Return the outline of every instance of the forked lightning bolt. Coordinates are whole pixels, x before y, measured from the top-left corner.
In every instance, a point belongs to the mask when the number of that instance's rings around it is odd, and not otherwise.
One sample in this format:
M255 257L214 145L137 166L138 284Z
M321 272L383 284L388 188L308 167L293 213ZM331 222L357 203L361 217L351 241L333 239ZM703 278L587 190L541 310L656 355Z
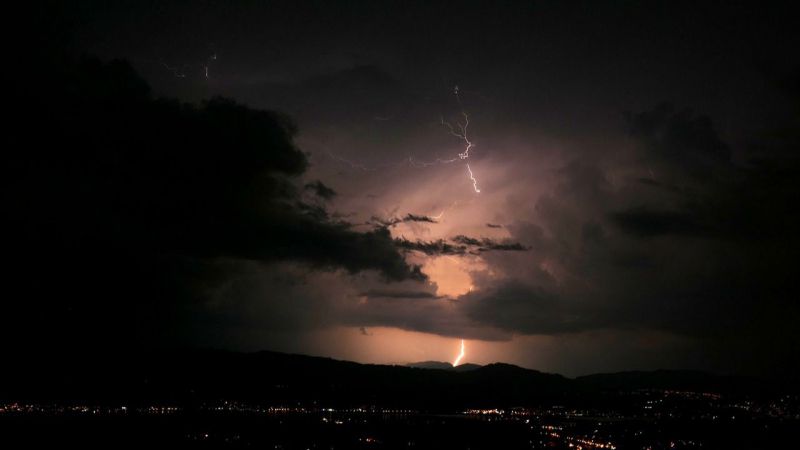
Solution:
M455 125L445 120L444 117L440 117L440 121L441 125L447 128L450 134L463 142L464 146L464 150L458 153L455 157L446 159L442 158L438 158L426 161L420 160L411 155L397 162L387 163L380 166L369 167L361 163L349 160L335 154L329 150L326 150L327 155L333 159L349 166L354 169L366 171L373 171L383 168L388 168L401 166L406 164L412 167L428 167L441 164L449 164L464 160L466 167L468 176L473 186L474 193L480 193L481 191L478 185L478 181L473 171L467 161L471 156L470 152L475 146L469 136L468 131L470 123L470 119L468 114L464 109L460 99L459 87L455 86L453 91L460 109L460 113L464 120L455 121Z
M212 64L218 59L215 51L201 63L188 63L170 64L162 59L155 60L151 59L135 58L132 60L140 63L151 64L157 64L161 66L169 72L176 78L191 78L199 69L205 79L210 79Z
M474 146L468 135L468 128L470 123L469 116L463 108L460 98L459 91L459 86L454 86L454 94L458 104L461 109L461 114L463 117L463 123L457 120L455 127L450 123L441 118L441 123L448 128L451 134L463 141L465 146L464 151L459 153L456 158L448 160L437 160L438 163L451 163L460 160L465 161L469 159L471 150ZM478 186L478 182L473 172L468 163L465 163L469 177L472 182L474 191L477 193L481 192Z

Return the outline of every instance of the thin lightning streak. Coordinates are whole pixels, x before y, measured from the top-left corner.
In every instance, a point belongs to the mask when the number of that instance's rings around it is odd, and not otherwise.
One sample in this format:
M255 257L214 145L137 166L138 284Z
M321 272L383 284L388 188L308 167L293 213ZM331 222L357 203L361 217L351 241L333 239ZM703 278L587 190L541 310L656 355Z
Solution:
M205 78L208 79L209 77L209 69L211 62L212 61L216 61L217 57L216 53L214 53L208 60L204 66L203 65Z
M458 158L446 159L438 158L434 160L426 161L421 161L417 159L410 155L407 160L409 165L416 168L424 167L428 167L441 164L448 164L456 162L460 159Z
M454 367L458 366L465 355L465 344L463 338L461 341L460 348L460 352L459 354L453 363Z
M473 184L473 187L476 193L480 193L481 192L477 185L477 181L473 174L473 173L468 163L466 165L469 176Z

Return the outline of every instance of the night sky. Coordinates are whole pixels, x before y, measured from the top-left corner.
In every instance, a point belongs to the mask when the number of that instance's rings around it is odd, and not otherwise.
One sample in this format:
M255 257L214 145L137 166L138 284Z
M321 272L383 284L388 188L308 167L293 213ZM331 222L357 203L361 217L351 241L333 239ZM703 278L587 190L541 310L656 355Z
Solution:
M2 181L4 259L1 339L6 354L19 356L190 348L287 351L374 363L454 360L464 339L467 363L505 362L568 375L635 369L680 368L796 379L800 374L800 286L797 274L800 220L800 39L795 16L775 4L724 2L216 2L59 2L27 14L6 71L14 80L7 88Z

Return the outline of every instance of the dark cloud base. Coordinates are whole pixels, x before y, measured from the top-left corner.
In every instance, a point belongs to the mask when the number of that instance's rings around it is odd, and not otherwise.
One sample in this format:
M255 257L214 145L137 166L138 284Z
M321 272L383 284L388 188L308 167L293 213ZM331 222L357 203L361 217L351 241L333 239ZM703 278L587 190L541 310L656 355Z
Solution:
M4 239L9 268L2 273L5 292L3 343L24 351L26 346L168 345L198 338L181 335L191 320L192 305L204 300L203 293L226 280L232 267L215 263L222 260L248 260L256 262L295 261L323 270L375 271L388 281L425 280L418 267L409 266L385 226L366 232L354 231L349 223L332 219L322 205L303 201L303 191L309 191L325 202L336 194L319 180L301 187L299 178L309 165L306 157L292 142L297 129L285 115L253 109L219 97L194 105L151 96L148 86L124 61L103 62L88 57L74 63L66 58L57 66L33 67L31 78L22 80L12 98L16 114L3 164Z

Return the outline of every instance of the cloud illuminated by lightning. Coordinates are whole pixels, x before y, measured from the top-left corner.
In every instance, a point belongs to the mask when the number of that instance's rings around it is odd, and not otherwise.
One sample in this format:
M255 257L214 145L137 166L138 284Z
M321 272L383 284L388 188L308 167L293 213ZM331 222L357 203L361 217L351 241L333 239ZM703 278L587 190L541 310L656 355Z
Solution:
M460 352L459 354L453 363L454 367L458 366L465 355L465 344L463 339L462 338L460 345Z

